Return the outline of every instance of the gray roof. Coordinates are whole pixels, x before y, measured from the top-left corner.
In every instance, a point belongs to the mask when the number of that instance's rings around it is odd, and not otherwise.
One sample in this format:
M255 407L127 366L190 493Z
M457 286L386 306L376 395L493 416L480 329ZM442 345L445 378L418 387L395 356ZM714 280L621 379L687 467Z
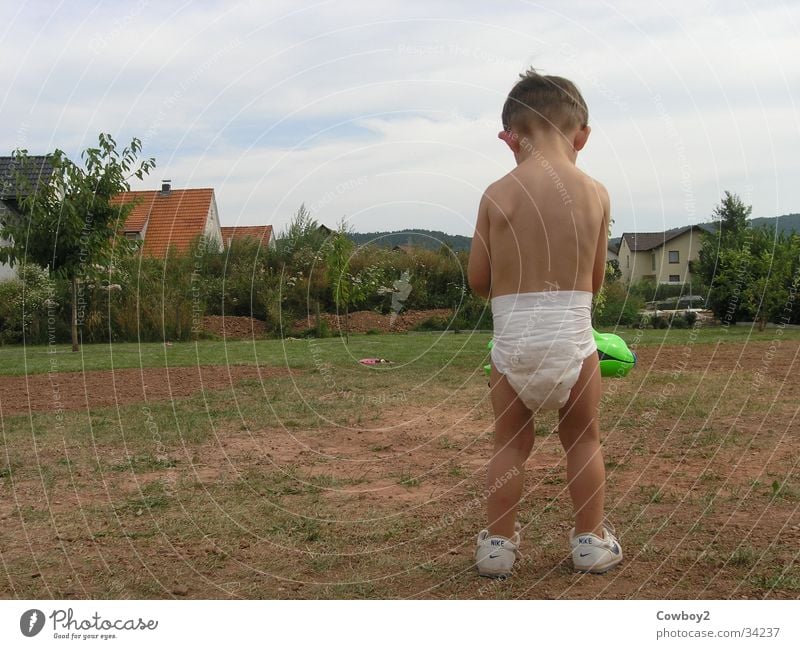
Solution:
M663 232L654 232L624 233L622 239L626 241L629 248L632 252L641 251L647 251L663 245L689 231L712 232L711 226L698 224L671 229Z
M17 192L15 184L17 162L13 157L7 156L0 156L0 200L14 200L17 196ZM53 172L52 159L48 156L29 156L30 165L27 170L27 175L29 186L33 188L37 187L40 182L49 182Z

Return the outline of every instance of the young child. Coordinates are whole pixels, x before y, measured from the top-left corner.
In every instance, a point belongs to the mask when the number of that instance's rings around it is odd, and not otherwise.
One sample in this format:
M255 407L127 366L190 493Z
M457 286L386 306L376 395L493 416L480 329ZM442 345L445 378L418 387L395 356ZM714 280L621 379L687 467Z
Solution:
M516 515L523 488L524 466L534 442L534 416L539 410L559 409L559 438L566 452L568 487L575 511L575 525L569 536L575 570L602 574L622 561L621 547L604 518L605 469L600 445L598 416L601 381L591 322L591 300L601 287L605 271L610 207L607 189L577 168L575 159L590 135L587 105L575 85L562 77L540 75L530 68L510 92L502 111L503 131L498 135L512 150L518 166L486 189L481 201L469 261L469 284L476 293L491 299L494 327L490 385L495 421L494 452L489 465L488 528L479 533L475 559L478 571L482 576L503 577L510 575L520 542Z

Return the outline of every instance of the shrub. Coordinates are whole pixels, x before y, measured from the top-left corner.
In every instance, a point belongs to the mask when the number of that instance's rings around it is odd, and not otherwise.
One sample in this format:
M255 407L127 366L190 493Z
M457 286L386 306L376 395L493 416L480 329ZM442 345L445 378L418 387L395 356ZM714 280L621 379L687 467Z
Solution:
M640 296L626 290L625 286L620 282L612 282L605 285L605 299L603 305L594 311L595 324L603 326L612 326L616 325L629 326L639 323L641 309L645 306Z
M693 327L698 317L696 312L691 311L687 311L683 314L688 326Z
M455 310L453 321L451 327L455 329L471 330L478 329L491 330L493 326L492 316L489 304L485 299L470 292L465 297Z
M24 341L33 342L47 342L49 333L54 335L63 329L56 321L60 318L55 318L52 324L53 330L48 332L48 306L51 314L60 316L56 282L51 283L47 271L33 264L21 264L16 271L18 276L0 282L0 344L17 343Z
M689 326L686 320L683 316L675 314L671 320L669 324L671 328L680 329L685 329Z
M669 327L669 322L665 317L661 316L657 316L650 321L654 329L665 329Z
M432 316L421 321L413 327L413 331L443 331L448 329L449 322L444 318L436 316Z

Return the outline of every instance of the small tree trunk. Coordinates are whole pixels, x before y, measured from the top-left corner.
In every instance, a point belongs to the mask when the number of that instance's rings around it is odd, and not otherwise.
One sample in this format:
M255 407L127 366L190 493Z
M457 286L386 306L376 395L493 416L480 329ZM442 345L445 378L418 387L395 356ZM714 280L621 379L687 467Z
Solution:
M76 352L80 350L78 335L77 303L77 285L78 281L77 277L73 277L71 281L72 286L71 324L72 351Z
M346 342L350 343L349 342L349 305L347 302L345 305L345 326Z

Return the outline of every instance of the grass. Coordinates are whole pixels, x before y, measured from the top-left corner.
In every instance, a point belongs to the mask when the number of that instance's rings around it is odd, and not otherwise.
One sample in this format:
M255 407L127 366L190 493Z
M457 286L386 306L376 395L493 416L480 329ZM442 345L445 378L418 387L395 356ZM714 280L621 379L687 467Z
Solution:
M57 371L147 366L245 363L292 368L292 374L238 382L235 387L168 401L65 412L57 427L52 413L4 417L0 449L0 541L5 569L0 576L0 596L34 599L65 594L79 580L88 597L169 598L172 583L190 583L190 597L304 598L447 597L545 598L597 596L597 580L576 580L565 560L564 536L569 527L570 504L559 441L554 435L555 415L541 418L521 515L530 554L519 579L489 586L476 580L469 567L474 534L484 526L485 463L490 454L492 418L482 371L487 335L375 335L339 339L159 345L85 346L81 354L59 353ZM603 596L662 597L675 582L683 589L667 595L690 599L713 576L715 597L797 593L800 582L788 531L796 512L798 486L792 449L778 443L787 431L775 423L775 431L763 427L764 403L747 399L747 379L729 381L731 372L685 373L666 401L657 399L672 370L655 368L621 381L600 410L614 520L631 563ZM745 504L772 548L766 553L759 537L717 552L697 571L699 549L713 546ZM13 375L51 370L46 348L0 348L0 374ZM686 344L689 331L644 331L640 345ZM748 339L742 330L702 330L695 344ZM732 471L742 457L771 471L757 476ZM794 403L770 404L772 421L790 421ZM375 355L396 361L391 367L365 368L354 360ZM669 547L669 568L695 577L688 584L661 568ZM771 340L774 332L749 338ZM786 329L783 340L799 335ZM746 503L733 495L749 493ZM745 515L739 525L753 525ZM709 409L720 398L719 411Z
M770 575L758 575L750 580L756 588L762 589L770 591L776 590L781 591L788 591L796 593L800 592L800 575L795 570L795 574L778 573Z
M168 347L160 343L120 343L83 345L80 352L72 353L69 345L39 346L0 346L0 374L9 375L153 367L177 367L203 365L227 366L241 364L312 369L327 364L338 368L359 358L379 356L394 361L396 365L391 368L375 368L375 372L395 371L397 365L410 366L417 372L441 370L443 366L479 371L487 354L486 345L489 334L465 332L458 335L433 333L404 334L351 335L349 342L339 337L313 340L206 341L175 343ZM614 328L607 329L640 346L648 346L768 341L775 339L775 330L760 332L748 326L721 327L705 326L695 330L669 330ZM781 340L800 340L800 329L784 329Z
M173 458L157 458L149 454L131 456L126 462L115 464L109 467L111 471L132 471L137 473L141 472L154 471L177 467L178 461Z

